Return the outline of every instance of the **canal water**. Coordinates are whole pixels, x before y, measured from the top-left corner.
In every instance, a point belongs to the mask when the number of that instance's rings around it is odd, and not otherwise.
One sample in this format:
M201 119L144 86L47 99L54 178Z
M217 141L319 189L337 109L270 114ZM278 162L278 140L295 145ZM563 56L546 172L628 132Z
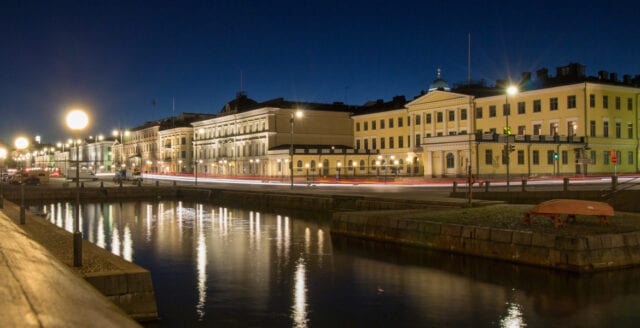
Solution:
M160 316L159 327L215 326L222 327L343 327L349 326L402 327L620 327L631 326L640 321L640 269L621 270L580 276L572 274L451 254L332 236L328 225L317 219L210 205L176 201L85 204L81 210L81 226L86 239L111 252L151 270ZM67 202L42 206L51 222L70 231L73 226L73 206Z

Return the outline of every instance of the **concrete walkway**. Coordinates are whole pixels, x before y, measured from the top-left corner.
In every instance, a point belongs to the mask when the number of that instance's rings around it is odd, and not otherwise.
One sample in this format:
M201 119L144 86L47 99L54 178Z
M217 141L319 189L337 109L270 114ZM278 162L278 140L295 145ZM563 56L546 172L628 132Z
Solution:
M89 326L110 327L138 327L140 326L90 285L57 259L42 246L34 241L0 209L0 276L4 278L0 286L0 327L85 327Z

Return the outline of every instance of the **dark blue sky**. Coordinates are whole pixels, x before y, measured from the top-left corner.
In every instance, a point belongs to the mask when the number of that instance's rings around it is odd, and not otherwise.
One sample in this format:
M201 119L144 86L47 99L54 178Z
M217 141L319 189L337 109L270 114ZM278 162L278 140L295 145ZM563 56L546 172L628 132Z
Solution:
M472 78L492 81L512 73L515 79L523 72L548 67L555 75L555 67L574 62L585 64L591 76L601 69L620 74L640 74L640 1L376 1L349 1L345 0L293 1L48 1L4 0L0 5L0 139L11 142L18 133L43 136L43 142L56 142L69 136L64 126L64 111L77 104L92 112L92 125L87 134L109 133L115 126L130 127L172 114L171 98L175 97L176 113L191 112L215 113L239 91L241 86L248 96L258 101L281 97L293 100L361 104L369 100L404 95L412 99L435 78L436 67L442 67L444 79L451 83L467 80L467 33L472 35Z

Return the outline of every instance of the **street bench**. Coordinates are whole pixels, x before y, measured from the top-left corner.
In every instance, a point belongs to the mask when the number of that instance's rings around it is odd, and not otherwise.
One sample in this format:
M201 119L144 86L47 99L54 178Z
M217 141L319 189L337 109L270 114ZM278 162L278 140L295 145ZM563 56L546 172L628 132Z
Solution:
M537 205L524 215L522 222L530 225L532 217L537 216L545 216L552 220L556 228L563 226L565 221L562 216L565 215L568 220L575 220L576 215L589 215L599 217L601 224L608 224L608 217L614 216L614 210L609 204L602 202L565 199L556 199L543 202Z

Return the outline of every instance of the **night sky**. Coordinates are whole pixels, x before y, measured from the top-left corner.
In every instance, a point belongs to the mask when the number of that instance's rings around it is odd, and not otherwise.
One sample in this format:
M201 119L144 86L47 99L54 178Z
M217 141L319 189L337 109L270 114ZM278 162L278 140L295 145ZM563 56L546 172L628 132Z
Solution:
M367 101L403 95L410 99L427 89L439 66L449 84L466 81L468 36L471 32L471 79L493 81L546 67L555 75L555 67L577 62L587 65L587 74L595 75L598 70L634 75L640 73L640 1L493 1L349 1L345 0L297 1L51 1L5 0L0 3L0 139L10 143L17 134L41 135L44 143L65 140L70 134L64 127L64 112L77 105L91 112L92 123L86 134L109 134L114 127L130 128L148 121L172 115L172 99L175 98L175 113L186 112L216 113L242 89L255 101L264 101L278 97L294 100L316 102L343 102L359 105Z

